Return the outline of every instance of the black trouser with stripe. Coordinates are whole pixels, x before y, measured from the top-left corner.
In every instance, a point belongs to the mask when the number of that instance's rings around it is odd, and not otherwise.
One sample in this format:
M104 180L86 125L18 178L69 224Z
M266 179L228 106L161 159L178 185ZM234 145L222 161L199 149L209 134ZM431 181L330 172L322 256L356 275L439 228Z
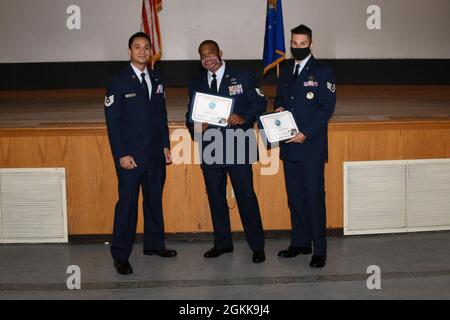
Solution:
M209 202L214 230L214 246L218 249L224 249L232 246L232 240L230 222L229 209L226 196L227 192L227 176L229 174L237 202L240 215L243 226L250 248L254 251L263 250L265 243L264 234L258 201L254 190L253 181L253 173L251 165L235 165L221 168L204 167L203 171Z
M291 246L298 247L314 247L314 255L326 255L327 250L326 231L326 212L325 201L324 178L324 161L306 161L298 162L284 161L285 180L288 198L288 202L291 214L292 229L291 242Z
M119 199L115 207L114 230L111 252L114 259L127 261L131 253L135 239L138 216L138 201L140 188L142 187L143 196L144 226L144 250L157 250L165 248L164 237L164 227L162 203L162 196L166 173L165 163L161 162L149 165L145 167L138 167L131 170L127 170L117 167L117 173L119 184Z

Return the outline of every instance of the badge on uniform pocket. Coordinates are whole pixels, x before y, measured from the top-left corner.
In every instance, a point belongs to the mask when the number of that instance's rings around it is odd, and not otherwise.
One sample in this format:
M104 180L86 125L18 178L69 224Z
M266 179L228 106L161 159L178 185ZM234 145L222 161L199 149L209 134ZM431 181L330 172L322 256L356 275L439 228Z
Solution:
M315 96L313 92L308 92L306 96L306 97L308 100L312 100L314 97Z
M131 98L136 96L136 93L128 93L130 94L126 94L125 97L126 98Z

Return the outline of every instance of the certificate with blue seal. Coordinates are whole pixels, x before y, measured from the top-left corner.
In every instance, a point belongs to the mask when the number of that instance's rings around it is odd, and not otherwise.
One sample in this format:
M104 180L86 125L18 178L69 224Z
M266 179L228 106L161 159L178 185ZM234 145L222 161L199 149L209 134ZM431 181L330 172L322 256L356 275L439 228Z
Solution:
M227 121L231 114L233 110L234 100L230 98L196 92L193 98L191 118L193 122L201 123L205 123L216 126L222 127L226 127L229 123Z
M260 122L262 125L263 132L267 139L269 143L274 143L288 140L294 137L299 131L295 120L291 112L287 111L279 112L267 114L260 117Z

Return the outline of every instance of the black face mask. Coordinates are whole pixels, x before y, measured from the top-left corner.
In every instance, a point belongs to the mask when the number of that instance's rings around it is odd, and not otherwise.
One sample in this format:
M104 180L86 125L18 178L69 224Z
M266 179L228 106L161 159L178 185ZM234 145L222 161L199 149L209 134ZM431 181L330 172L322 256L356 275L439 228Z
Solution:
M311 52L311 51L310 47L304 48L295 48L291 47L291 52L296 61L300 61L305 59Z

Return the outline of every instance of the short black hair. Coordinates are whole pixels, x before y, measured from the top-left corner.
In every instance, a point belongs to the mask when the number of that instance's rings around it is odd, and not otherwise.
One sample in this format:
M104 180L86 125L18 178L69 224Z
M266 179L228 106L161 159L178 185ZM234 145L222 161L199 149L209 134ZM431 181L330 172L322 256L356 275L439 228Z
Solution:
M220 52L220 48L217 42L213 40L205 40L200 44L198 50L200 55L200 49L204 46L210 46L214 47L217 51L218 53Z
M134 34L129 38L128 45L128 47L131 49L132 44L135 39L138 38L143 38L147 39L150 43L151 45L151 40L150 38L146 33L142 32L138 32Z
M302 24L291 30L291 33L294 34L298 34L307 35L311 42L312 40L312 30L307 26Z

